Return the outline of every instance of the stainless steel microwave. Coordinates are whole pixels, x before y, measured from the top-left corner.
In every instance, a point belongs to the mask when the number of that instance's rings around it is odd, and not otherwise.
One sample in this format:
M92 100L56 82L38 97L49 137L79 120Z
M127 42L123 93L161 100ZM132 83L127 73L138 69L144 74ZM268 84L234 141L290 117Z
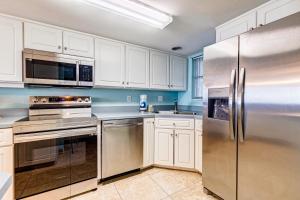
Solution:
M23 50L23 65L24 83L31 85L43 85L62 86L85 87L92 87L94 84L94 59L74 56L67 55L48 52L39 51L28 49Z

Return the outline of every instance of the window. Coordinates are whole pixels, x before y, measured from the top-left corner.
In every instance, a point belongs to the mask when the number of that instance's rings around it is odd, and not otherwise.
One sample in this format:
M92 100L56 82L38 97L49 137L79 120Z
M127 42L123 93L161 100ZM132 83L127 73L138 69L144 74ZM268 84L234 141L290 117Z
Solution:
M203 55L192 58L192 79L193 88L192 95L193 99L201 99L202 97L203 79Z

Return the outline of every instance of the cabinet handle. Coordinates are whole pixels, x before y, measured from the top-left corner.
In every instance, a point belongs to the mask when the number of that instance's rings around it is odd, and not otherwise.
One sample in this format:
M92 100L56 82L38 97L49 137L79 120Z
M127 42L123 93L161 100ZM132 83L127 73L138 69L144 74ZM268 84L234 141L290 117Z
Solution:
M129 85L129 82L127 82L127 85Z
M176 126L176 123L173 123L173 126Z
M58 49L61 49L61 46L59 44Z
M64 50L67 50L67 47L64 47Z
M178 134L175 134L176 137L178 137Z
M259 24L260 27L264 26L262 25L264 24Z
M255 29L253 28L252 26L250 29L251 31Z
M124 85L125 83L123 80L122 84Z

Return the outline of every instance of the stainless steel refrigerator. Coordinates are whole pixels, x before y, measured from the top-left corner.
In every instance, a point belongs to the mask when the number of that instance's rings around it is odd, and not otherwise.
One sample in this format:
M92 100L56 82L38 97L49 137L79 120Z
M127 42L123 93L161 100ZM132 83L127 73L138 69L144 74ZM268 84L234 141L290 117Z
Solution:
M300 12L291 16L233 38L226 40L205 48L204 53L204 96L203 139L203 187L226 200L300 200L300 195Z

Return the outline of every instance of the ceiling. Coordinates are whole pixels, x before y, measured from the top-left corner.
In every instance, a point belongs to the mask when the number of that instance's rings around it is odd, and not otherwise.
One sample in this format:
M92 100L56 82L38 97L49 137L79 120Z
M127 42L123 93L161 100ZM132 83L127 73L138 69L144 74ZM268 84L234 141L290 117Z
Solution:
M157 29L108 12L82 3L83 0L0 0L0 12L39 21L97 35L141 45L168 51L175 46L181 46L184 48L176 53L184 55L190 55L198 51L204 47L215 42L215 27L267 1L268 0L140 0L145 3L174 16L174 21L163 30Z

